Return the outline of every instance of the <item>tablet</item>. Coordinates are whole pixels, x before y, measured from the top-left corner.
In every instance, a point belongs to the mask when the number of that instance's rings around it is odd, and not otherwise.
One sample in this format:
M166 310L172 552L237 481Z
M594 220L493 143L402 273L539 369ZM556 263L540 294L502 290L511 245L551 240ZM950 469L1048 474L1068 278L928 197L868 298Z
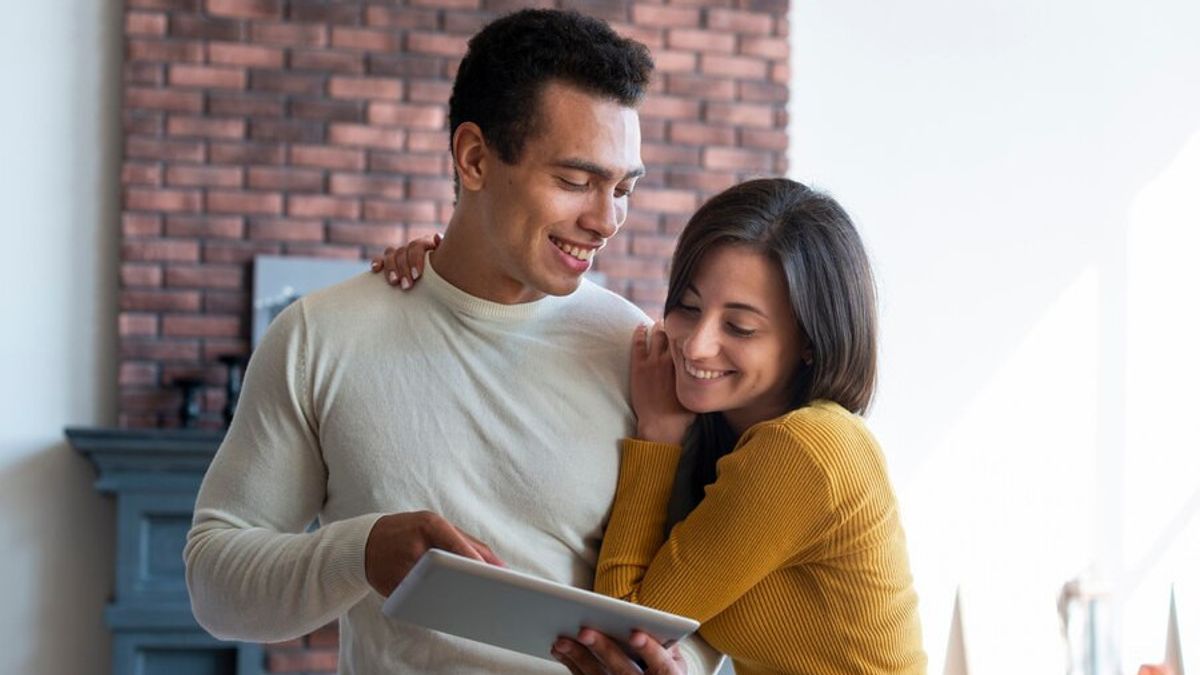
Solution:
M425 553L383 605L383 611L387 616L439 631L548 660L553 643L561 636L575 637L583 626L592 628L621 641L627 640L633 629L641 630L668 646L694 632L700 625L695 620L640 606L599 594L458 556L441 550L431 549Z

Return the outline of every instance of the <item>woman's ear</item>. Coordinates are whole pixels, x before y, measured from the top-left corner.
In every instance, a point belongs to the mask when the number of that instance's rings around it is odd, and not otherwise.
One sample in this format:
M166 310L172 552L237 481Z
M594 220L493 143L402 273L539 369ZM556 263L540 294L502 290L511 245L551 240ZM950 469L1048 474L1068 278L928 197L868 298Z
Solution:
M464 122L457 127L452 137L452 157L462 190L477 191L482 189L486 182L487 162L489 158L488 148L480 128L474 122Z

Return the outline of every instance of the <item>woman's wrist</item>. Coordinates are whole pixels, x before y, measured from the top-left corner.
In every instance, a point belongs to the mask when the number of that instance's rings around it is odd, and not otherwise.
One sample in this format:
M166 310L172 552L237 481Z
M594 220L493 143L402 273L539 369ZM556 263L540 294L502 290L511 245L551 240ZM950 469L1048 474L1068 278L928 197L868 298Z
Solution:
M682 445L683 439L686 432L686 427L680 429L675 425L664 424L644 423L638 422L636 433L638 439L651 442L673 445Z

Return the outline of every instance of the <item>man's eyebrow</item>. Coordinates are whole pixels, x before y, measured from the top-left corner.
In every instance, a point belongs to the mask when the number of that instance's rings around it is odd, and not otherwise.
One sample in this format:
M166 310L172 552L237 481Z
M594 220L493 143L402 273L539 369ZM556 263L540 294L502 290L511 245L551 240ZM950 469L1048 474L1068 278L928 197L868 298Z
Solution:
M615 175L612 171L593 162L587 160L574 158L567 158L554 162L554 166L569 169L583 171L594 175L606 181L612 180ZM626 180L643 176L646 172L644 166L638 166L625 174L622 180Z
M734 302L732 303L727 303L723 306L728 309L749 311L757 314L765 318L769 318L765 312L757 307L744 303ZM690 291L698 297L701 295L694 285L688 283L686 290Z

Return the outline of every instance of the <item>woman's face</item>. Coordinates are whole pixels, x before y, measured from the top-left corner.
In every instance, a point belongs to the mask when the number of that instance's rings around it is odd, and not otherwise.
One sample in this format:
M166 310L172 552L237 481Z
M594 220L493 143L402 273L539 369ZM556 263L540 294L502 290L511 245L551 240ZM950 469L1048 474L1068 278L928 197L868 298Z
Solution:
M739 434L755 423L786 413L791 399L789 384L801 361L811 361L811 349L792 312L782 271L766 256L747 246L725 245L712 249L702 258L679 306L667 314L664 322L675 367L676 393L683 406L697 413L721 411Z

